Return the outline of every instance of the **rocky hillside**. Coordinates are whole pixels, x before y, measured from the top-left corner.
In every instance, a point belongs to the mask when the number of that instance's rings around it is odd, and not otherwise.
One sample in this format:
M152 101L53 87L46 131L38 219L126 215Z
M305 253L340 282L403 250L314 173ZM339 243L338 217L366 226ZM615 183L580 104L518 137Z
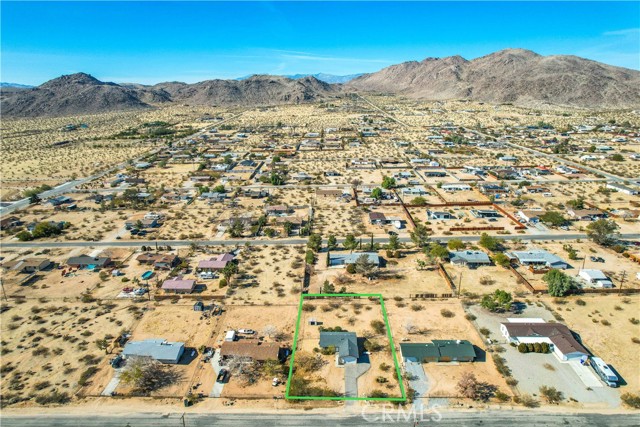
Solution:
M2 92L0 99L2 115L6 117L23 117L60 116L97 113L110 111L143 109L167 102L177 102L198 105L235 105L252 106L291 103L301 103L319 100L340 90L311 76L295 80L274 76L254 76L243 81L229 80L213 80L192 84L171 82L148 86L136 84L120 84L102 82L84 72L60 77L49 81L35 88L9 92Z
M531 51L519 49L507 49L470 61L458 56L443 58L428 58L420 62L413 61L391 66L375 73L364 75L347 83L346 87L355 90L399 93L412 97L426 99L467 99L497 103L511 103L524 106L537 107L545 105L560 106L622 108L640 106L640 71L611 66L574 56L542 56Z

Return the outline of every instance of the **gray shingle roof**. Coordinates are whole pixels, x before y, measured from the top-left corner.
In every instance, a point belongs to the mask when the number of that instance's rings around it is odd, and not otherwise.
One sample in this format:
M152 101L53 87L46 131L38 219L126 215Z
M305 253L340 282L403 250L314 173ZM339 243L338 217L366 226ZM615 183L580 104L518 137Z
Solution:
M357 358L359 357L359 351L357 341L357 335L353 332L320 332L320 339L319 346L323 348L334 346L341 357L351 356Z

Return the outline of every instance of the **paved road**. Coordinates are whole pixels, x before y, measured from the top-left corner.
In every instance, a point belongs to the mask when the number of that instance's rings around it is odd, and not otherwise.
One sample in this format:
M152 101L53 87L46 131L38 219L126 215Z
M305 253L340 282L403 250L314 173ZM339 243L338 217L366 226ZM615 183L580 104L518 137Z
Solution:
M160 246L183 247L196 243L202 246L212 246L221 245L232 246L249 244L254 246L271 245L306 245L307 239L296 238L294 239L280 239L263 240L241 239L215 240L136 240L129 241L119 240L111 242L101 241L97 242L85 241L41 242L23 242L13 241L0 243L0 248L74 248L83 247L87 248L102 247L129 247L150 246L155 247L156 243ZM572 240L588 238L585 233L569 233L565 234L508 235L497 235L497 237L507 240L533 241L538 240ZM432 239L445 242L453 239L457 239L467 242L479 242L480 236L474 235L472 236L432 236ZM619 235L621 239L635 240L640 239L640 233L626 233ZM373 243L388 244L388 237L375 237ZM406 243L411 242L410 237L399 237L400 242ZM369 237L363 236L363 244L367 244L371 241ZM337 243L342 243L345 239L339 238Z
M374 425L392 425L406 427L412 427L416 425L413 418L406 419L402 413L395 412L390 404L387 415L367 411L363 414L345 416L341 413L333 414L283 414L261 414L257 413L243 414L185 414L183 423L181 419L182 414L138 413L103 416L92 414L82 415L2 416L2 427L80 427L153 427L157 426L188 427L231 427L259 426L264 427L297 427L302 426L335 427L362 427ZM438 415L424 413L422 420L418 418L418 426L438 425L462 427L471 426L495 426L502 427L525 426L553 426L557 425L570 426L609 427L638 426L638 414L604 414L548 413L525 411L493 411L483 412L472 411L468 412L443 412L440 421L428 419Z

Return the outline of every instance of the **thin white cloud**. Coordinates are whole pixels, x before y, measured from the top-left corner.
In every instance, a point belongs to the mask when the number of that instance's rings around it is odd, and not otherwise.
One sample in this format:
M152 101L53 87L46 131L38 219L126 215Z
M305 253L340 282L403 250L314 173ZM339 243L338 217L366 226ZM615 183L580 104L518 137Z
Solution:
M603 33L604 36L631 36L640 35L640 28L630 28L628 29L623 29L619 30L609 31Z
M281 56L285 57L284 58L301 60L316 61L333 61L356 62L379 63L388 63L392 61L382 59L373 59L357 58L335 57L331 57L315 55L297 55L285 54Z

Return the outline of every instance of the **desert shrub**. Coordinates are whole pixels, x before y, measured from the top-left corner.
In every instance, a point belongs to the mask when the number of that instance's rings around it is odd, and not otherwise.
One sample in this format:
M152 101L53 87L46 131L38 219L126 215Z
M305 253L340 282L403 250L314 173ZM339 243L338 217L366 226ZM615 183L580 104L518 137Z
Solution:
M471 315L470 313L465 315L465 319L466 319L470 321L472 321L476 320L476 316L472 314Z
M64 404L68 403L71 399L68 393L63 392L53 391L52 393L40 395L35 398L36 403L41 405L58 404Z
M316 307L316 306L312 304L307 303L302 305L302 310L306 312L310 312L315 311Z
M508 402L506 401L510 400L510 396L507 394L499 390L495 392L495 395L494 395L497 400L501 402Z
M383 321L375 319L377 320L371 320L370 324L375 333L380 334L384 334L385 330L385 325Z
M559 391L554 387L541 386L539 389L541 394L548 403L554 404L558 403L564 399L562 391Z
M519 343L517 348L520 353L527 353L529 352L528 347L525 343Z
M446 318L450 318L455 317L455 313L447 309L442 309L440 313L441 313L442 316Z
M640 409L640 396L632 394L627 392L622 394L621 397L622 402L626 405L632 408L636 409Z
M519 395L518 401L515 403L519 403L526 407L530 408L534 408L539 406L539 402L532 396L528 394L524 394L520 396Z
M481 334L487 337L491 334L490 330L484 327L482 328L480 328L479 331Z
M576 299L576 301L575 301L577 305L581 306L585 306L586 304L586 302L584 300L580 299Z

